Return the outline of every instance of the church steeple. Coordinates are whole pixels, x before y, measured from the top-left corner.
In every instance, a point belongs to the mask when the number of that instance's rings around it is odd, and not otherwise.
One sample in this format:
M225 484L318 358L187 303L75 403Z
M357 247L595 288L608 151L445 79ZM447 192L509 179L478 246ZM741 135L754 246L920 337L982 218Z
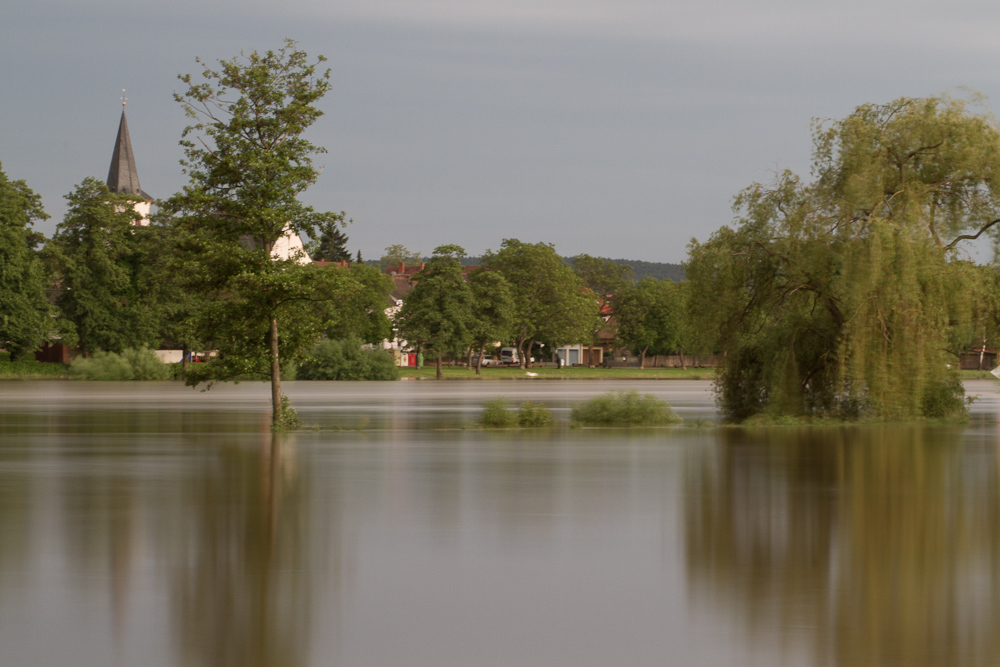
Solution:
M152 200L151 196L141 190L133 151L129 135L125 111L123 102L123 109L108 176L107 184L111 192L138 195L147 200Z

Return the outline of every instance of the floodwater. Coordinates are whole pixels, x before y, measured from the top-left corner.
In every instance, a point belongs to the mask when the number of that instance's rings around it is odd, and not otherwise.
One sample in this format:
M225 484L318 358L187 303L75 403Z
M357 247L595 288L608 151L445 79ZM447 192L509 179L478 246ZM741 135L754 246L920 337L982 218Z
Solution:
M740 429L689 426L655 429L557 429L539 432L488 432L471 427L481 404L493 396L545 402L562 421L573 403L612 389L634 388L667 399L690 425L716 419L708 382L406 381L394 383L287 383L287 392L312 430L273 436L268 430L267 388L259 383L216 387L205 393L169 383L0 382L0 666L153 666L595 666L618 665L993 666L1000 663L1000 383L967 382L977 400L967 425Z

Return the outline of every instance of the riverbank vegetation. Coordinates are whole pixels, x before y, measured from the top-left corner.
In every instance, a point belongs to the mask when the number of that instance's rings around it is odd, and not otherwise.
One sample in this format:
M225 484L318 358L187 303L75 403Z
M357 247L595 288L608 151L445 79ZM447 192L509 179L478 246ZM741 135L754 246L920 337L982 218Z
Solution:
M716 383L719 406L726 421L743 421L760 416L898 420L955 417L965 413L964 393L956 369L957 354L980 337L993 339L996 323L995 268L973 265L960 251L960 242L996 232L1000 216L1000 134L991 118L963 100L943 98L903 99L884 105L863 105L845 119L816 125L813 164L814 181L807 183L785 171L770 185L753 184L737 196L734 207L738 215L734 228L723 227L705 243L692 242L687 270L692 298L688 308L703 345L723 353Z

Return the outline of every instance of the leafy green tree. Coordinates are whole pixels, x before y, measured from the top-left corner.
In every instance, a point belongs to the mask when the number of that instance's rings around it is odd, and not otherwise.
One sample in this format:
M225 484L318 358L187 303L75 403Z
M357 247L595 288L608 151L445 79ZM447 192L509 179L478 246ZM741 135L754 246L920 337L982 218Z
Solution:
M316 242L315 249L311 251L311 256L314 261L341 262L351 260L351 255L346 246L349 237L341 230L346 224L344 220L346 214L343 211L337 214L332 214L330 219L321 223L318 227L319 237Z
M472 339L475 322L473 294L463 277L460 260L465 251L457 245L446 245L436 248L430 261L423 270L413 278L416 284L407 296L394 322L400 336L436 358L437 378L442 379L442 357L447 356L458 357L467 349Z
M511 334L511 326L514 314L513 305L513 293L510 285L500 272L479 268L469 276L468 285L472 293L473 301L473 319L474 323L471 338L472 347L479 352L476 367L476 374L481 375L482 359L486 346L509 338Z
M390 296L394 286L391 278L375 267L362 264L354 264L348 268L330 267L324 269L340 274L342 280L350 280L358 287L347 293L342 301L328 314L324 327L324 333L328 338L336 340L351 338L358 338L362 343L377 344L392 337L392 322L386 314L386 309L390 304Z
M845 119L816 126L813 164L814 182L804 183L787 171L769 188L755 183L736 198L737 228L722 227L706 244L691 243L687 274L692 286L691 312L698 320L704 346L716 346L724 355L717 381L721 408L728 419L742 420L757 414L863 416L896 419L964 414L963 392L948 343L970 315L968 274L957 256L960 242L995 232L1000 218L1000 134L990 117L975 113L967 101L939 98L901 99L886 105L862 105Z
M105 183L88 177L68 196L69 210L44 250L44 256L57 281L58 291L56 303L60 311L59 326L64 342L77 344L86 356L99 350L121 353L125 348L155 347L159 344L160 314L152 288L152 276L149 259L152 248L149 228L137 225L142 217L133 208L135 196L111 193Z
M315 63L289 39L281 49L220 61L217 71L204 65L202 83L194 83L190 74L178 77L189 88L175 98L195 122L183 131L184 167L190 181L183 191L173 196L163 207L180 239L177 245L186 264L186 283L206 301L198 316L197 327L219 351L219 359L189 376L188 382L235 379L246 373L262 373L271 378L272 423L279 427L283 422L281 387L281 359L294 360L318 340L329 307L357 288L336 273L300 264L301 257L282 258L274 249L289 233L317 237L316 228L338 222L338 213L318 213L298 198L319 176L311 156L325 151L301 136L323 113L315 104L330 90L329 71L317 72L317 66L325 60L321 55Z
M644 369L646 354L668 354L674 351L681 342L682 324L684 313L681 290L677 283L666 279L662 280L647 277L635 285L620 289L614 299L614 309L618 327L618 338L640 358L640 368Z
M397 266L403 263L412 266L417 266L423 262L423 259L419 253L411 253L408 249L401 245L396 244L386 247L383 255L380 260L380 267L383 272L388 268L393 266Z
M566 265L556 253L552 245L544 243L528 244L515 239L505 239L497 252L489 251L482 257L485 265L502 273L512 287L514 314L512 325L512 335L520 357L522 369L530 363L530 351L535 342L542 341L554 347L560 344L589 340L598 311L599 305L570 266Z
M43 237L30 229L34 222L47 218L38 196L22 180L10 181L0 166L0 345L8 351L13 361L23 353L32 351L48 338L52 324L49 304L45 296L44 270L35 247Z

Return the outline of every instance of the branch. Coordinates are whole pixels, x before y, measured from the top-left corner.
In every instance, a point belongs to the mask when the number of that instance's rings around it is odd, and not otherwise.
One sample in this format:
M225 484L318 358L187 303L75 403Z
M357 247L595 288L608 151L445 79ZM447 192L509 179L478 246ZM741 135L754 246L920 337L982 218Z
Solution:
M963 240L976 240L980 235L991 227L999 223L1000 223L1000 218L993 220L982 227L979 230L975 235L961 235L957 237L950 243L943 248L946 251L953 249L956 244Z

